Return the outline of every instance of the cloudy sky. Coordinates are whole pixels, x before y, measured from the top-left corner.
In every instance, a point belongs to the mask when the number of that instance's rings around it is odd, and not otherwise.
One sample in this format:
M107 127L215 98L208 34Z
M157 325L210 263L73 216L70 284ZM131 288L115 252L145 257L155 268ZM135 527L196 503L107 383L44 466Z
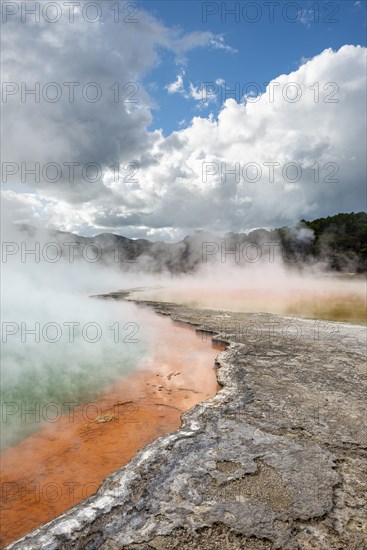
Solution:
M2 214L5 221L22 222L89 235L112 231L129 237L177 240L199 228L222 232L291 224L298 220L365 209L366 150L366 1L232 2L179 2L149 1L137 3L107 0L96 2L3 2L2 171Z

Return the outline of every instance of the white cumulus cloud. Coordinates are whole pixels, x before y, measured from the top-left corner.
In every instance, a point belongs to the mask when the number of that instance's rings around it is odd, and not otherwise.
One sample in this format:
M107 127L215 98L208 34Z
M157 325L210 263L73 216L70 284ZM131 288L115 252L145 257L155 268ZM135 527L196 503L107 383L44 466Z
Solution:
M254 227L291 223L303 217L312 218L342 211L360 210L365 207L366 90L365 70L366 48L346 44L336 52L328 48L289 74L282 74L271 82L264 93L238 103L233 99L226 100L218 115L198 116L166 138L161 131L148 131L152 116L152 101L141 81L161 59L160 48L168 49L179 58L195 47L225 48L224 40L209 33L184 33L168 29L146 12L139 12L140 24L120 28L107 20L93 26L76 18L75 22L51 25L6 23L2 37L5 45L3 81L20 84L58 82L65 91L65 83L76 81L82 83L98 81L104 92L101 101L20 102L20 94L9 95L3 109L3 128L6 138L2 152L3 162L31 163L98 163L104 171L96 181L79 177L70 183L64 173L61 180L52 183L52 172L35 185L30 175L23 182L20 170L4 184L3 208L7 208L15 220L34 222L62 229L90 233L113 231L132 237L177 238L198 228L239 231ZM181 92L198 101L202 92L192 84L185 91L182 70L168 88L169 93ZM138 103L114 102L114 91L108 88L116 82L133 84L122 91L138 99Z

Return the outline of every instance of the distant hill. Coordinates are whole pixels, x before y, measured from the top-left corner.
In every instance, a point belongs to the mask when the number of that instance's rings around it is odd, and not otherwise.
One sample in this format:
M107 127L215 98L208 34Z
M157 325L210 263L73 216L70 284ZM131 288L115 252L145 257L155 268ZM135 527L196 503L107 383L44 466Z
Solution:
M140 271L154 273L168 272L173 274L193 272L205 263L231 261L244 264L258 261L269 262L270 248L277 258L281 254L285 263L296 267L306 265L320 264L326 269L342 272L367 273L367 212L355 213L351 212L309 221L303 219L293 227L283 227L271 230L259 229L246 233L237 233L230 232L220 237L205 231L198 231L193 235L186 236L183 240L176 243L154 242L144 239L131 239L115 234L105 233L92 237L84 237L61 231L42 230L23 224L20 229L33 239L58 242L69 258L72 252L76 262L80 257L86 259L92 263L97 261L106 264L118 264L123 271Z

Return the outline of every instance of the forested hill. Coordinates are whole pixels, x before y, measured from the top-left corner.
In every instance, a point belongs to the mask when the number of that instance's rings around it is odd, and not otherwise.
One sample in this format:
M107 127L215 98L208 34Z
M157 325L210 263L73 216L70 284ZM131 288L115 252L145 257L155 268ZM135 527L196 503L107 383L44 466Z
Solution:
M356 268L360 271L367 271L367 212L361 212L355 213L341 213L334 216L323 218L319 218L312 221L301 220L301 224L311 229L314 234L314 239L311 246L311 250L316 258L327 252L332 268L337 269L343 269L350 262L356 262Z
M123 271L137 271L153 273L189 273L198 270L204 263L221 262L237 262L245 265L253 262L249 258L259 251L260 262L269 261L269 244L281 254L284 262L296 268L306 265L320 264L321 269L353 273L367 273L367 213L363 212L355 213L351 212L310 221L302 220L293 227L283 227L275 229L258 229L245 233L237 233L229 232L222 236L215 235L207 231L200 230L176 243L154 242L144 239L131 239L111 233L103 233L90 238L53 230L41 230L28 225L20 226L21 231L27 234L29 238L44 241L57 241L63 249L65 243L74 242L73 255L77 258L86 258L94 254L98 261L108 264L118 264Z
M246 234L237 234L229 233L225 237L233 247L236 241L261 243L273 242L279 242L285 263L296 265L320 263L323 267L335 271L359 273L367 272L367 213L363 212L341 213L334 216L307 221L303 219L293 227L286 226L272 230L259 229Z

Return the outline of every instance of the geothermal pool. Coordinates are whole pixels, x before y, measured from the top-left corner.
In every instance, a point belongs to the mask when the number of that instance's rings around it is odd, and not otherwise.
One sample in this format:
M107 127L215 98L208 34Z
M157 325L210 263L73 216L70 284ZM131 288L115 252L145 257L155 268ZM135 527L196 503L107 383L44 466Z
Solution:
M9 543L39 525L52 519L93 493L109 474L125 464L142 448L160 436L179 428L181 413L218 392L214 365L219 348L212 345L210 338L202 338L189 326L173 323L170 319L126 302L83 299L79 297L75 311L73 299L68 301L68 314L60 318L62 307L57 307L59 327L78 319L81 326L98 324L104 336L93 344L93 327L87 338L52 343L52 330L39 342L34 342L33 337L22 340L21 332L11 335L4 349L5 369L3 362L2 433L4 450L1 456L2 480L2 545ZM165 287L136 291L132 296L134 300L170 301L195 307L248 312L267 312L304 317L361 323L366 321L366 279L351 277L307 277L275 275L271 282L259 273L252 278L246 276L209 280L191 279L168 281ZM41 336L50 319L48 307L41 325Z
M1 518L2 530L1 545L9 543L43 523L49 521L96 491L101 482L111 473L128 462L139 450L160 436L179 428L181 415L184 411L216 394L219 388L216 379L214 366L216 357L222 347L213 345L210 338L202 338L191 326L175 323L168 318L145 310L143 322L147 331L149 326L155 335L147 354L146 348L141 358L130 359L128 371L111 385L103 388L100 375L98 379L101 389L97 395L93 378L96 372L91 368L91 386L95 398L67 411L54 422L44 422L42 427L15 445L9 447L1 454L2 488ZM107 369L110 358L106 354L100 367L102 372ZM120 301L119 306L123 309L125 304Z
M339 276L335 275L313 276L294 274L280 270L276 272L262 272L258 270L253 272L243 272L239 277L238 272L227 273L227 277L219 279L215 277L202 280L198 278L172 281L161 287L135 291L131 297L135 300L147 300L178 303L189 307L252 313L263 312L300 317L344 322L363 323L367 322L367 293L366 278L362 276Z

